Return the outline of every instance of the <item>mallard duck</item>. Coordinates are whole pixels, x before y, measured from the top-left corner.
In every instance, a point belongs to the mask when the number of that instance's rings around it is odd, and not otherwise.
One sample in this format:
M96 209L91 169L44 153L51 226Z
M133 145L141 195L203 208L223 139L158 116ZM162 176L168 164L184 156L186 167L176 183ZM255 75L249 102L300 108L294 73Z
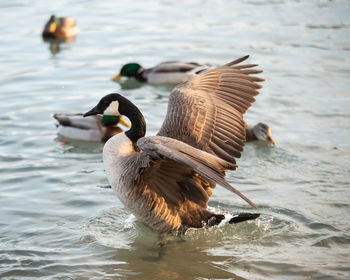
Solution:
M78 140L98 142L106 142L108 139L117 134L124 131L116 124L120 123L127 127L131 126L123 120L122 116L105 116L97 115L84 118L82 114L54 114L54 118L58 121L58 133L66 138Z
M70 17L62 17L58 18L54 15L51 15L50 19L49 20L45 25L44 29L42 33L43 38L47 38L64 39L74 37L76 36L78 32L78 28L76 26L76 22L74 18Z
M135 77L138 81L153 84L178 84L183 82L187 80L196 74L208 68L210 66L201 64L194 62L190 62L170 61L161 63L151 68L145 69L138 63L129 63L122 66L120 73L113 77L112 80L116 81L123 76L128 77Z
M97 105L83 116L90 116L100 114L107 116L127 116L131 122L131 128L127 131L116 135L109 139L104 146L103 153L104 166L108 180L120 200L135 217L157 233L184 232L189 228L199 228L205 225L216 225L224 219L224 215L214 213L207 208L208 202L216 183L239 196L256 209L259 209L253 202L229 184L224 178L226 170L235 170L237 167L235 159L241 156L246 138L243 115L255 100L260 84L264 80L254 75L263 72L252 68L255 64L236 65L249 58L246 56L218 68L206 70L174 88L170 96L166 117L157 135L145 137L146 125L143 115L133 103L118 93L109 94L102 98ZM229 222L235 222L257 218L259 214L246 213Z

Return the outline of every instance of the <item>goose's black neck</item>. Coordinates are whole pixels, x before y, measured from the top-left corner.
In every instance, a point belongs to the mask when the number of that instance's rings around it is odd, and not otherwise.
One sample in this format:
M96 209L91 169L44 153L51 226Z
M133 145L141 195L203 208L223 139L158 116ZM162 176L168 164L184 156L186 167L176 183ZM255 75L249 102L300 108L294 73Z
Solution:
M134 143L136 143L138 139L139 139L145 135L146 129L146 124L143 116L139 109L131 102L127 99L120 95L119 96L119 113L127 117L128 117L131 122L131 128L127 131L125 133L128 138Z

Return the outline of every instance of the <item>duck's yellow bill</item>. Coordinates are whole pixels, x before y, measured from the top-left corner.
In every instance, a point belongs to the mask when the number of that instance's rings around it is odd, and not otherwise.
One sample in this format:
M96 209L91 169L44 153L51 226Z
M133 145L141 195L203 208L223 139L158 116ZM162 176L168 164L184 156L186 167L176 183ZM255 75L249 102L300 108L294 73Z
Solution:
M55 32L57 28L57 26L55 22L51 22L53 23L50 23L49 30L51 33Z
M115 76L110 79L114 81L115 81L121 78L122 75L120 73Z
M121 116L119 120L119 122L123 125L127 127L131 127L131 125L126 122L122 116Z

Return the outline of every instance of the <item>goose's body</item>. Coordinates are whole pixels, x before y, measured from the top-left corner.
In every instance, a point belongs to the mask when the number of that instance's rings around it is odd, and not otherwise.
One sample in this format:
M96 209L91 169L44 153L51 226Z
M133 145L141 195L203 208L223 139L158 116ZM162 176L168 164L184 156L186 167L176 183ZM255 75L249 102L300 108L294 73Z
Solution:
M169 61L161 63L151 68L146 69L137 63L131 63L124 65L121 69L119 74L112 78L112 80L116 80L123 76L128 77L135 77L138 81L153 84L178 84L186 81L192 77L196 74L204 70L209 68L210 66L194 62Z
M113 136L122 132L123 130L117 125L119 120L106 125L102 123L102 115L96 115L84 118L82 114L54 114L54 117L58 122L57 130L58 134L70 139L97 142L105 142Z
M65 39L75 37L78 33L78 28L77 28L75 19L71 17L59 17L59 18L53 15L52 15L47 23L45 24L44 29L42 33L43 38L50 39Z
M171 191L165 194L162 188L171 189L174 185L166 183L168 179L179 181L187 176L191 176L190 170L171 161L161 164L151 160L148 153L140 152L136 151L132 143L124 133L111 138L104 146L103 154L103 158L106 174L111 185L118 198L137 219L150 227L154 231L159 233L177 231L184 231L190 227L200 228L209 222L210 218L216 219L213 224L217 224L225 217L210 212L204 207L189 200L184 200L178 208L173 205L179 198L172 195ZM160 140L167 144L171 143L176 146L181 145L192 150L192 148L181 142L167 137L150 137L149 139L143 138L144 144L151 140L148 144L152 145ZM188 185L204 184L208 193L202 195L206 197L212 194L209 186L215 187L215 185L198 176L194 176L191 180L198 180L198 183L192 182ZM157 174L156 168L165 168L167 174ZM153 183L157 190L148 187L145 181ZM248 219L255 218L259 215L254 214L250 214ZM155 166L150 169L148 175L146 169L151 166ZM131 166L138 166L138 169L128 168ZM165 182L162 186L156 186L160 182ZM140 172L146 172L143 179ZM209 155L205 153L205 158ZM185 177L182 173L187 173ZM153 176L159 176L157 179Z
M133 166L147 167L150 161L146 153L135 152L133 145L123 132L119 137L114 137L105 144L103 151L103 159L106 173L109 181L114 191L121 202L126 206L128 210L134 214L137 219L143 222L157 232L165 232L173 230L179 230L181 227L181 220L179 216L175 214L170 214L172 211L157 194L150 190L144 188L143 181L135 181L135 178L139 177L139 169L127 168ZM154 204L150 203L152 201L158 201Z
M264 80L250 74L260 74L260 70L249 69L257 65L235 65L245 60L248 55L219 68L204 71L173 90L170 96L167 115L161 128L157 135L145 137L146 125L142 114L135 105L119 94L110 94L101 99L97 106L84 115L106 114L126 115L132 123L131 129L108 140L103 151L103 158L108 181L123 204L141 221L157 232L185 231L189 227L199 228L206 224L218 224L225 216L210 212L207 208L208 202L216 183L235 193L257 209L255 204L229 184L224 178L226 170L236 170L235 158L240 157L246 138L246 126L242 116L255 100L254 96L258 94L259 83ZM258 217L258 214L245 214L231 220L233 223Z

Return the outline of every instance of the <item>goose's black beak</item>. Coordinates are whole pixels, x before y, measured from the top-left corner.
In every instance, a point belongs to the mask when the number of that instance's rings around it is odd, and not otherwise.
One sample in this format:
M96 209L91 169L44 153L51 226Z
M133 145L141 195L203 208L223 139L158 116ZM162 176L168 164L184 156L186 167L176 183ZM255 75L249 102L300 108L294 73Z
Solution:
M84 114L83 117L85 117L98 114L102 114L104 113L100 111L97 107L96 105L94 108L93 108L89 111Z

